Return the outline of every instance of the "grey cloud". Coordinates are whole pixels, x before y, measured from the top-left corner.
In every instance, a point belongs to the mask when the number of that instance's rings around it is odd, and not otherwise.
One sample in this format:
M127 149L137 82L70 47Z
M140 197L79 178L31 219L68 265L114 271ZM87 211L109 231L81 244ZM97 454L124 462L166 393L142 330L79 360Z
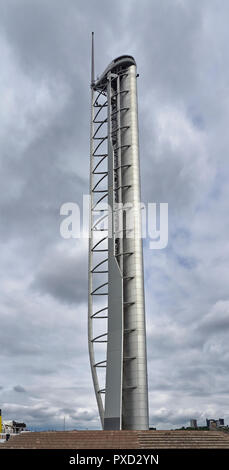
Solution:
M211 334L217 334L221 333L225 334L229 327L229 301L227 300L225 301L219 301L214 305L209 313L205 316L200 324L200 328L206 333Z
M13 390L16 392L21 393L25 393L26 392L25 388L19 385L15 386L14 386Z
M68 414L69 414L73 413L73 409L71 408L65 407L67 408L63 408L62 407L61 412Z
M63 302L72 303L76 303L85 302L87 295L87 266L85 262L85 255L84 251L76 256L73 254L69 254L63 251L58 253L58 251L52 251L44 260L32 285L32 287L37 289L41 292L49 294ZM77 245L77 240L75 242Z
M58 142L59 128L60 122L50 122L50 126L54 126L52 130L44 131L41 136L35 139L24 152L20 162L14 162L14 171L18 178L24 180L23 186L17 199L13 198L4 203L1 208L1 217L2 221L1 228L2 237L6 238L18 236L29 238L33 235L33 240L42 236L48 241L58 238L59 234L60 214L59 216L60 206L65 202L73 201L78 203L82 203L82 193L88 190L84 178L76 174L76 166L74 172L63 170L66 157L66 151L62 150ZM72 143L68 142L69 152L74 154L72 148L76 149L76 158L80 151L77 147L77 136ZM63 111L61 117L65 123L67 111ZM8 159L10 172L12 172L12 158ZM69 132L75 132L74 118L72 121L72 128ZM62 141L66 138L63 136Z
M94 426L98 427L97 411L86 407L85 409L79 408L74 410L73 408L61 410L58 406L53 406L48 402L44 403L35 404L31 403L28 405L13 405L7 404L7 416L14 416L18 420L23 420L27 424L27 428L32 430L41 428L43 423L47 423L44 429L63 429L63 421L65 416L66 425L71 426L71 429L80 428L82 424L86 427L94 422Z
M177 410L176 415L172 409L168 410L169 409L162 409L154 415L153 413L150 418L150 422L157 422L157 424L166 424L174 427L175 426L181 426L185 424L186 425L193 417L198 418L196 419L201 418L201 413L197 410L191 410L187 412L188 411L182 410Z
M87 421L89 422L95 420L96 422L97 416L97 412L96 410L92 410L84 409L85 410L80 410L75 412L75 413L70 414L70 417L75 421L83 420L87 422Z
M26 0L21 2L20 6L16 1L10 1L4 9L4 20L3 27L6 34L10 39L24 66L30 73L34 68L36 72L46 72L53 71L61 73L65 73L66 69L71 69L70 64L71 57L70 52L73 48L73 42L70 34L69 21L75 23L75 37L79 36L77 25L78 27L77 15L71 16L74 12L72 2L66 4L66 2L60 3L51 2L47 4L43 1L40 2L36 1L30 2ZM55 16L53 14L55 7Z
M95 10L91 3L80 0L76 3L72 1L56 2L52 0L47 4L44 0L22 1L19 6L17 1L11 0L4 4L2 20L2 29L15 50L20 61L28 73L44 76L57 74L66 80L73 82L79 73L84 81L88 70L90 61L86 59L89 52L91 31L103 31L103 37L98 33L97 42L98 51L103 44L105 37L109 42L116 30L116 26L111 20L109 4L105 1L100 1ZM119 4L113 3L112 8L112 14L119 16L120 12ZM101 60L98 53L97 64Z
M183 3L168 0L161 5L159 0L157 0L151 9L149 2L146 2L147 10L141 8L140 4L136 1L130 15L135 35L134 39L136 48L139 51L139 60L144 71L144 77L148 77L147 83L150 88L156 88L158 92L173 99L181 96L191 91L196 82L196 47L203 25L203 20L204 10L202 1L194 5L189 2ZM150 48L145 47L147 43L150 44ZM140 54L140 51L144 51L144 54Z
M25 357L29 355L31 357L40 353L40 347L36 344L32 343L31 339L36 337L36 332L34 329L32 336L30 330L30 338L28 342L26 339L26 335L29 329L25 324L23 328L21 324L16 333L14 326L8 321L5 325L5 331L0 334L2 349L2 353L3 357L16 356L20 356ZM14 342L11 345L11 339Z

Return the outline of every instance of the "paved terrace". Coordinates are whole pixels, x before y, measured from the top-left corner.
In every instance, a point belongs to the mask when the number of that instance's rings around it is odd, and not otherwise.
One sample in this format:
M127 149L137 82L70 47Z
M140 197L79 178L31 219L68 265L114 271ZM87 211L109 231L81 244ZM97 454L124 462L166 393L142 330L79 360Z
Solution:
M100 431L65 431L33 432L23 433L13 437L8 441L0 444L0 450L5 448L20 449L180 449L184 448L191 449L229 449L229 433L221 431L181 431L183 430L161 431Z

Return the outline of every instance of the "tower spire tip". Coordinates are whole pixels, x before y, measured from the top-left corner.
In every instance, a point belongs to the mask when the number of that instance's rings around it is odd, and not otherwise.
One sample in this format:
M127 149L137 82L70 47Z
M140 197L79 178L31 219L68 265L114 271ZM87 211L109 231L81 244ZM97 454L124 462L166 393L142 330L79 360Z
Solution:
M95 75L94 58L94 32L92 32L92 36L91 53L91 86L94 83L95 79Z

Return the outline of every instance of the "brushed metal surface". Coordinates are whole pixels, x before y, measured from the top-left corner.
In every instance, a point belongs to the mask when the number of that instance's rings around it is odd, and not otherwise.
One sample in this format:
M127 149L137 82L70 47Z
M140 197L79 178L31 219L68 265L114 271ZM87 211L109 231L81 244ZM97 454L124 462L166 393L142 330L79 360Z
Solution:
M123 170L122 179L124 185L132 185L128 190L123 190L123 203L133 203L132 218L133 216L132 224L134 231L134 236L123 238L123 248L124 252L132 252L133 254L124 258L124 277L132 277L134 278L124 282L124 302L128 302L131 304L125 308L124 315L124 330L131 330L124 335L124 357L134 357L132 360L124 361L123 370L123 429L148 429L149 425L148 410L147 356L146 351L145 303L144 298L144 285L143 262L141 230L140 189L139 151L138 132L137 86L136 82L136 66L133 65L128 68L128 74L123 76L121 83L121 90L129 90L128 93L121 93L121 108L130 108L121 114L121 126L130 126L122 133L122 145L131 145L123 151L122 158L122 163L132 165Z
M109 220L110 236L108 240L108 332L107 355L106 382L105 407L104 420L104 429L122 429L122 382L123 370L122 366L123 362L123 282L121 272L115 254L114 221L114 212L109 212ZM109 80L107 89L108 105L108 202L111 208L115 206L114 197L114 159L113 148L111 140L111 115L112 111L111 102L111 80L109 75Z

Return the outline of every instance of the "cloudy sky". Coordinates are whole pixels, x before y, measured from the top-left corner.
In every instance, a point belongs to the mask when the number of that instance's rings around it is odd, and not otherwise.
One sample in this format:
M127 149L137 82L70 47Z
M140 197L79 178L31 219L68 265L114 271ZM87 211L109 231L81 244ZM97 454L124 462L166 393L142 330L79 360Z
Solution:
M30 429L62 429L65 416L66 428L100 428L89 366L87 343L87 240L63 240L59 233L61 203L70 201L80 203L89 186L90 48L90 33L95 30L96 54L96 73L100 74L113 58L122 54L132 54L136 59L139 74L138 85L142 194L144 202L169 202L169 243L165 250L150 250L148 244L144 243L145 283L150 410L150 424L160 429L174 428L189 424L189 418L197 418L200 425L205 423L205 418L224 418L229 425L229 350L228 341L229 319L229 244L228 189L229 109L228 23L229 7L227 0L118 0L110 2L103 0L1 0L0 31L1 70L0 75L0 181L1 187L0 210L0 405L4 419L24 420Z

